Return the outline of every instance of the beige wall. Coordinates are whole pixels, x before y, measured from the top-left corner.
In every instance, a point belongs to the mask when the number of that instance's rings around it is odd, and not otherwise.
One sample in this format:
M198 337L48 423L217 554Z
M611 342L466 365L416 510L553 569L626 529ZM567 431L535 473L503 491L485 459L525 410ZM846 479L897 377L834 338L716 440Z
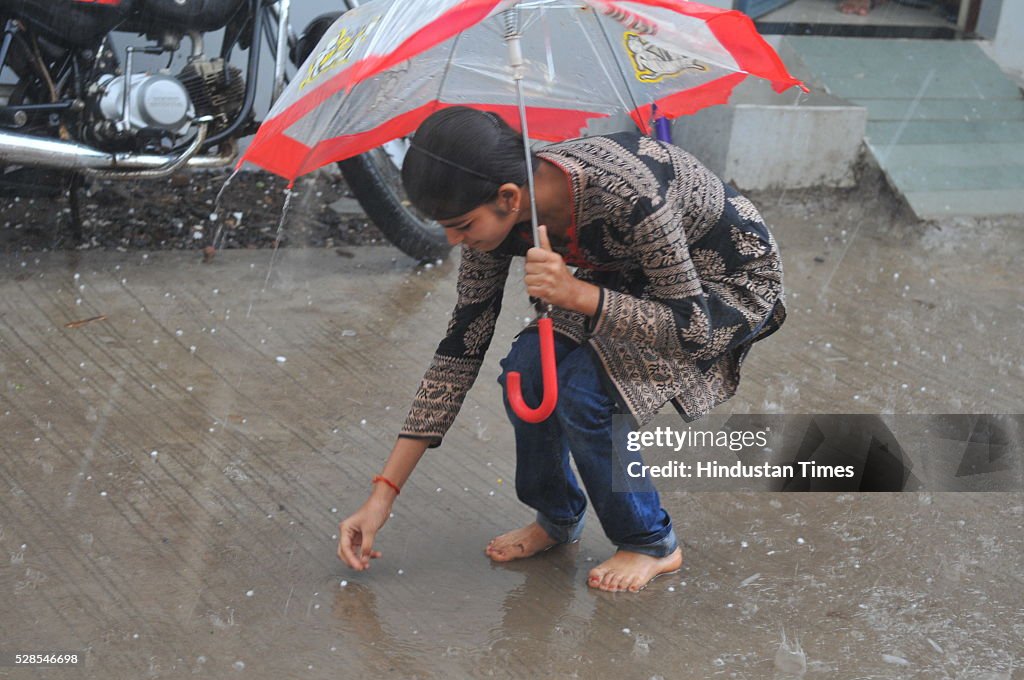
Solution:
M1024 3L1020 0L1003 0L993 44L995 56L1001 66L1019 72L1024 71Z

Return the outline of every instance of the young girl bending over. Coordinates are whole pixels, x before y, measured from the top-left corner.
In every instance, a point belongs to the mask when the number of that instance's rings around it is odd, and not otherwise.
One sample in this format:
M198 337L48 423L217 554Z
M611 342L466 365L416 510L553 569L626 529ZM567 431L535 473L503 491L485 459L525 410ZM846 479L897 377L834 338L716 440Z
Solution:
M524 558L581 536L588 497L603 529L618 551L588 574L588 585L607 591L641 590L653 577L679 569L683 558L671 520L649 478L626 480L625 465L640 458L614 443L645 423L670 400L688 421L700 417L736 392L741 364L752 344L777 330L785 318L781 265L775 241L754 206L682 149L632 132L564 141L535 152L532 159L541 244L531 248L530 203L522 138L495 114L455 106L432 114L417 130L401 174L411 203L445 227L450 243L463 245L457 285L458 299L449 325L418 390L405 424L367 502L340 525L339 557L354 569L363 570L381 553L372 549L376 534L388 518L393 501L426 449L439 446L476 378L493 334L512 257L524 256L527 293L553 306L559 399L552 417L536 425L522 421L504 402L515 433L517 498L537 512L535 522L494 538L484 551L490 559L501 562ZM533 324L517 337L502 364L501 386L509 372L521 372L523 397L531 407L540 403L543 391L537 332ZM582 486L570 466L570 455L577 465Z

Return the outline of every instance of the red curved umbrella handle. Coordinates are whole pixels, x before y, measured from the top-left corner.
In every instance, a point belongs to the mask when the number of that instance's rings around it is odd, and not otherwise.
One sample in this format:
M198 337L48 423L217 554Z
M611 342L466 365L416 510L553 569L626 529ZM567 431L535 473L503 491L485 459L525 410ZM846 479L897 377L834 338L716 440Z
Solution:
M558 397L557 375L552 320L546 317L538 320L538 326L543 384L543 397L540 405L535 409L528 406L523 398L521 390L521 377L519 372L509 372L507 376L507 391L509 402L514 413L522 420L529 423L539 423L547 419L555 408Z

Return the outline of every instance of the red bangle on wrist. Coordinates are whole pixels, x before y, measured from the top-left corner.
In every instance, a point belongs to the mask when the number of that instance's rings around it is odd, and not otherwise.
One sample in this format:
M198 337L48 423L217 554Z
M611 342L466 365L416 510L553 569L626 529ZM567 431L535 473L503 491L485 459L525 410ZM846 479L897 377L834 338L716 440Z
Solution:
M372 479L371 483L383 482L394 490L396 494L396 496L400 494L400 488L394 483L381 475L377 475Z

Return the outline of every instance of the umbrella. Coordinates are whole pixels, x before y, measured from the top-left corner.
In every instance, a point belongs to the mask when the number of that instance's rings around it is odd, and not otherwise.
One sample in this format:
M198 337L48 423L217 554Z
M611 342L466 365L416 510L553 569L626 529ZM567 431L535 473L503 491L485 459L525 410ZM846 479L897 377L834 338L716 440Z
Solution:
M670 119L727 101L734 88L750 74L768 80L777 92L802 84L792 76L746 15L682 0L374 0L343 14L327 32L272 109L239 164L250 162L291 180L327 164L354 156L413 132L426 117L442 107L460 105L495 112L523 134L528 159L530 138L557 142L578 136L591 121L626 112L641 130L650 135L653 112ZM544 315L539 321L545 395L540 407L532 410L520 398L518 374L508 378L510 404L518 415L529 422L539 422L549 416L557 398L551 320ZM538 244L535 201L531 199L534 242ZM533 173L527 175L532 199Z

